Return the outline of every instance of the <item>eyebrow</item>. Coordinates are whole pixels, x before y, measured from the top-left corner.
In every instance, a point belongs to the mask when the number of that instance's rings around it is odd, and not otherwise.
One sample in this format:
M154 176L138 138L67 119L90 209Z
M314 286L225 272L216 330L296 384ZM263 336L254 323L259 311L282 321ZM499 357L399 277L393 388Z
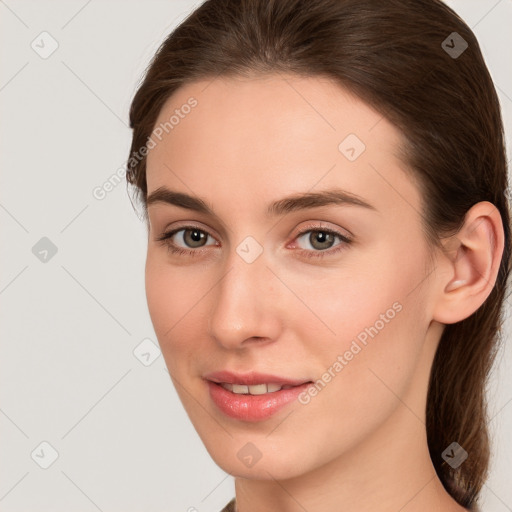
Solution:
M349 205L358 206L372 210L377 211L375 207L356 195L338 188L315 192L297 193L274 202L268 205L266 214L269 216L277 216L296 211L330 205ZM216 216L212 207L202 198L171 190L165 187L159 187L148 196L146 203L147 207L157 203L164 203L191 210L211 216Z

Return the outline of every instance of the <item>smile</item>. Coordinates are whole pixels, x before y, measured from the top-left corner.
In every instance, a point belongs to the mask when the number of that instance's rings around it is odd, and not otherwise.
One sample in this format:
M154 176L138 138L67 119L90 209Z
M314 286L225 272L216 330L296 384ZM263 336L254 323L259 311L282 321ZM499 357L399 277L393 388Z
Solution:
M225 383L219 383L223 388L236 394L241 394L262 395L268 393L273 393L281 390L282 389L290 389L295 386L289 385L268 384L248 385Z

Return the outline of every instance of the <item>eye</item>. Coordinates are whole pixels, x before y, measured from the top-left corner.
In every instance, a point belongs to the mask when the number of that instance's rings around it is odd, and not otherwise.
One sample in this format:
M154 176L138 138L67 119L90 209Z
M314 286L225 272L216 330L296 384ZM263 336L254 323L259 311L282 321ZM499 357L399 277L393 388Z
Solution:
M193 256L202 251L198 251L197 249L205 246L205 244L209 237L213 239L213 237L203 230L195 226L184 226L165 233L161 236L157 238L157 242L162 242L168 249L172 253L191 255ZM184 248L176 244L176 243L173 239L179 232L184 232L175 238L180 239L185 244ZM188 247L192 248L192 250L186 248Z
M314 250L306 249L299 251L307 257L324 257L327 255L333 255L346 248L347 245L351 243L351 239L337 231L319 226L315 226L313 230L312 228L300 232L296 238L298 240L305 239L306 244L309 244ZM341 242L333 246L333 242L337 239ZM330 248L335 247L334 250Z
M307 257L324 257L327 255L332 255L346 248L347 245L351 243L351 239L336 230L325 228L321 226L314 226L302 231L296 235L295 240L305 239L312 249L300 249L300 253ZM166 232L155 240L164 244L171 253L184 255L195 256L202 253L201 247L207 247L207 242L209 238L215 240L209 233L195 226L182 226L182 227ZM177 245L175 238L182 241L184 246ZM336 239L341 242L333 246ZM211 245L218 246L218 242ZM179 232L181 235L177 236Z

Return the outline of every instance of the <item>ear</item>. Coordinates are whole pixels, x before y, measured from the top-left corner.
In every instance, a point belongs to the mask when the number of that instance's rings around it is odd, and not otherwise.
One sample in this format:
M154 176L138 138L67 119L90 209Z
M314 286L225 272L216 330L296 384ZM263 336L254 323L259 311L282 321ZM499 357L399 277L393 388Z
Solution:
M501 261L504 248L504 232L501 216L498 209L490 202L484 201L476 204L466 213L464 224L456 235L444 240L444 250L437 263L440 279L440 288L434 310L433 319L445 324L451 324L464 320L476 311L484 302L490 294L495 284Z

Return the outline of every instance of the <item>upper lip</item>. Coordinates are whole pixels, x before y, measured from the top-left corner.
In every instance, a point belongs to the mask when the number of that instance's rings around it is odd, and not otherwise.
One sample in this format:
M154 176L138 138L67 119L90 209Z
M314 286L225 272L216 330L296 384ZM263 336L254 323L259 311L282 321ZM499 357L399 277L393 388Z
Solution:
M245 385L256 385L265 383L267 384L288 385L295 386L303 384L311 381L308 379L293 379L275 375L252 372L243 374L240 374L228 371L218 371L203 375L204 378L213 382L220 383L238 384Z

